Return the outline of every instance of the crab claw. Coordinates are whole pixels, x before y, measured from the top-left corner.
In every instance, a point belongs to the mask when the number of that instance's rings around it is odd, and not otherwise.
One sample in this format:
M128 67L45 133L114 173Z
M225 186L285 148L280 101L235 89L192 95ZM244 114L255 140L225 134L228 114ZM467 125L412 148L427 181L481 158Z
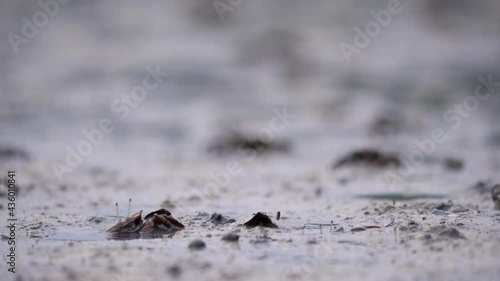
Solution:
M144 219L147 221L147 220L151 220L154 222L156 226L161 226L161 228L165 229L169 229L173 227L181 229L183 229L185 226L173 217L171 213L168 210L164 209L160 209L158 210L153 212L147 215Z
M168 229L166 230L173 228L183 229L184 225L169 215L160 215L154 214L153 221L158 227L164 229Z
M142 229L140 231L141 234L147 234L153 232L155 227L155 223L151 220L149 220L145 222Z
M174 230L175 231L182 229L184 229L184 225L174 218L172 216L170 212L164 209L160 209L149 214L143 219L145 220L143 226L141 230L141 234L146 234L154 232L155 230L166 231Z
M143 226L142 219L142 210L138 212L127 218L123 221L119 222L115 225L108 229L106 232L113 233L130 233L138 231Z
M183 229L186 227L180 222L171 216L169 216L166 218L168 221L168 222L178 228Z

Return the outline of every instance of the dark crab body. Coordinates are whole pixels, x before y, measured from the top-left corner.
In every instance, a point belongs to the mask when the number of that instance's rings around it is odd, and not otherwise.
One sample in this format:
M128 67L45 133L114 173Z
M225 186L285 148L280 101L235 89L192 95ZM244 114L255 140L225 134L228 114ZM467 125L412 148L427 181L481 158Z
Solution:
M141 234L154 232L155 231L163 231L180 230L184 228L184 225L174 218L172 216L170 212L164 209L160 209L147 215L144 219L144 225L140 232Z
M174 218L172 216L170 212L164 209L160 209L149 214L142 220L142 210L129 217L113 226L106 231L107 232L118 237L125 236L133 237L137 235L150 234L160 234L168 232L174 232L183 229L184 225Z
M135 233L139 231L140 231L143 226L142 215L142 210L140 210L140 211L122 221L118 222L118 223L107 230L106 232L113 233Z

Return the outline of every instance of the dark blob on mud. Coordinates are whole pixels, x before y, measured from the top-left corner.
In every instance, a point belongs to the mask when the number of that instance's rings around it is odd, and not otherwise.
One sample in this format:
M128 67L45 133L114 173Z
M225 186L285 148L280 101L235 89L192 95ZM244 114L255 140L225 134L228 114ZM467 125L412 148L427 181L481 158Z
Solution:
M5 160L11 160L15 159L27 161L30 160L30 155L25 151L21 149L14 147L10 147L0 146L0 159Z
M500 184L496 184L498 185L493 186L492 191L492 199L495 205L495 207L494 207L496 210L500 210Z
M367 166L384 168L394 166L392 167L397 167L401 166L401 161L396 154L389 153L385 153L372 149L364 149L355 151L344 157L338 160L333 166L334 169L339 168L344 166L355 165L365 165Z
M202 250L206 248L206 245L204 241L198 239L193 241L188 245L188 247L189 249L194 250Z
M278 228L278 226L273 223L269 216L259 212L260 213L255 214L254 217L244 224L244 226L250 229L250 228L254 228L259 226L263 227L272 228Z
M216 225L223 225L236 222L235 221L235 219L224 217L223 215L216 213L214 213L210 216L209 221L212 223Z
M227 135L220 137L213 142L208 148L208 152L218 154L227 154L236 153L245 154L251 152L263 153L280 152L286 152L289 150L289 146L287 142L273 141L265 141L261 139L254 137L247 137L241 134L237 133L232 133Z

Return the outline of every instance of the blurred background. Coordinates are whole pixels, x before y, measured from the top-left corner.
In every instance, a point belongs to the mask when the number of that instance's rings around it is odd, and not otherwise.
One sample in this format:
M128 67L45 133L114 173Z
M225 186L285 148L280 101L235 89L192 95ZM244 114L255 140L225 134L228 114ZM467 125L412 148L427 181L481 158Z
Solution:
M356 28L364 30L368 23L375 20L372 11L388 10L389 1L333 1L261 0L221 1L203 0L177 1L53 1L1 1L0 80L0 144L27 150L33 160L30 172L48 180L55 180L52 162L64 163L68 146L75 148L84 137L82 130L96 129L103 118L111 119L115 127L75 170L64 175L63 182L74 181L78 171L114 170L128 178L147 178L150 184L170 182L174 185L203 185L210 171L224 166L228 158L219 159L207 153L207 148L218 136L233 132L256 137L275 115L273 109L286 110L297 117L283 130L275 133L273 139L287 142L290 146L288 153L257 162L264 170L244 169L247 177L238 183L250 186L257 176L265 183L297 174L306 176L318 170L327 170L334 159L359 147L371 146L406 154L413 148L415 139L429 137L434 128L441 127L449 132L448 142L437 150L437 155L451 155L466 159L468 175L491 177L498 162L500 99L498 90L454 131L443 118L444 113L473 93L479 84L478 77L492 75L494 81L500 81L500 2L493 0L400 1L398 12L361 48L347 59L341 48L342 42L355 47ZM112 109L114 102L131 93L148 75L148 67L170 74L142 100L129 107L130 113L124 118Z

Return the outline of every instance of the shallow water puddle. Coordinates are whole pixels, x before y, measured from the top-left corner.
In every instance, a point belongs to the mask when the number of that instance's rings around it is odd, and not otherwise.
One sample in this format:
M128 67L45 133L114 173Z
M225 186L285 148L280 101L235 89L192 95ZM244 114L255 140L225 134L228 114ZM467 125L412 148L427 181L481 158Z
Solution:
M172 233L156 234L152 234L142 235L134 233L126 234L107 233L101 232L77 232L79 233L71 232L60 232L47 238L47 240L62 241L93 241L116 240L125 240L148 239L152 239L161 238L168 235L172 235Z
M77 232L79 233L71 232L60 232L47 238L47 240L52 240L61 241L59 240L68 241L68 240L75 241L99 241L108 239L108 238L105 233L99 232Z
M381 200L386 200L407 201L421 199L439 199L446 198L447 196L443 194L418 193L411 194L403 193L375 193L373 194L363 194L355 196L358 198L363 198Z

